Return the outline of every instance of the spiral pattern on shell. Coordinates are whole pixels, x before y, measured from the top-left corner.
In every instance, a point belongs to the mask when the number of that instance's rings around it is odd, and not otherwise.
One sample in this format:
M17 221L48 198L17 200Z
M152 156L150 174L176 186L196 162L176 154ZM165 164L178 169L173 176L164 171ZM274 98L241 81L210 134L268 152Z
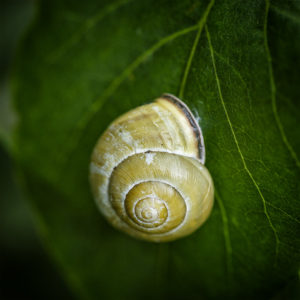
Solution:
M123 115L113 122L100 138L93 151L90 169L90 177L93 193L100 210L113 226L137 238L157 242L170 241L189 234L198 228L208 217L213 204L213 184L210 174L204 166L205 157L203 140L201 131L191 112L184 103L175 97L167 94L162 96L154 102L137 108Z

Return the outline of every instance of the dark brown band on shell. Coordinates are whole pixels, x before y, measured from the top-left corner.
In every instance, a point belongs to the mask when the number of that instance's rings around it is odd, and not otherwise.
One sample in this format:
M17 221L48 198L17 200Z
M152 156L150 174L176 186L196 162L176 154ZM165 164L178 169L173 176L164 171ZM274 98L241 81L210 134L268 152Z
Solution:
M167 100L171 102L179 108L184 114L187 118L192 128L198 143L199 160L200 160L203 165L205 162L205 148L204 141L201 129L196 120L194 116L190 110L184 102L175 96L174 95L165 93L160 97Z

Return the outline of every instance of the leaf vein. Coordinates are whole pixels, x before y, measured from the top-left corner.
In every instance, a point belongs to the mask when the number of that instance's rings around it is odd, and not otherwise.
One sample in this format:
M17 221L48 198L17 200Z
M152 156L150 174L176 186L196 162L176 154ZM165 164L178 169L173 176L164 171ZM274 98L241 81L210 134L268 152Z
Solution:
M185 28L167 36L157 42L145 51L140 55L117 76L108 86L100 97L93 102L89 108L75 126L73 134L71 134L69 143L68 144L67 154L71 154L73 150L79 142L82 136L84 129L88 123L93 117L101 108L105 102L114 92L131 73L137 68L150 56L163 46L169 42L179 37L189 33L198 29L199 25L195 23L195 25ZM70 158L70 155L64 155L67 162L62 162L62 171L63 171L65 163L67 163Z
M264 43L268 64L268 68L270 80L271 98L272 105L272 109L275 119L278 128L282 139L287 148L295 162L298 168L300 168L300 162L295 151L294 150L292 146L289 142L286 135L282 124L278 113L276 97L276 88L273 70L272 63L272 59L270 51L268 44L267 29L268 17L270 6L270 1L266 0L265 5L266 3L266 7L264 23Z
M105 7L99 12L93 16L85 20L85 21L80 27L77 32L73 33L66 41L49 55L48 60L48 61L52 63L59 59L62 56L75 44L79 42L82 37L90 30L96 26L104 17L111 13L112 13L122 6L132 1L133 0L119 0Z
M272 10L278 14L296 23L300 24L300 20L299 16L293 14L288 11L284 10L281 8L279 8L274 5L270 5L270 9Z
M211 0L204 13L198 23L199 24L199 28L194 41L189 57L187 62L180 88L178 97L182 99L183 97L187 79L189 74L190 69L195 53L197 47L200 39L203 28L206 23L208 15L209 15L210 11L213 6L215 2L215 0Z
M295 222L298 222L296 223L300 224L300 220L299 220L288 213L284 210L278 207L267 201L266 200L267 205L268 205L284 214L286 216Z
M273 224L267 209L266 201L262 193L258 184L254 178L248 167L238 141L229 116L225 102L223 98L220 82L217 71L214 54L214 50L212 46L210 35L206 24L205 28L207 36L209 48L210 50L213 67L219 95L220 100L228 123L235 143L239 154L241 158L243 166L246 172L250 178L255 187L259 194L263 204L263 210L271 229L273 232L275 238L276 246L276 260L277 258L279 249L279 245L280 241L276 229Z
M223 230L225 243L225 247L227 255L227 268L229 276L232 276L232 272L233 268L232 263L232 248L229 230L227 213L222 200L219 195L216 189L215 190L215 197L220 208L221 216L223 224Z
M232 71L238 78L239 79L246 90L247 94L247 97L249 101L250 108L252 109L252 98L250 94L250 92L248 86L246 82L243 78L240 72L227 60L219 53L216 51L214 51L215 55L227 65L232 69Z

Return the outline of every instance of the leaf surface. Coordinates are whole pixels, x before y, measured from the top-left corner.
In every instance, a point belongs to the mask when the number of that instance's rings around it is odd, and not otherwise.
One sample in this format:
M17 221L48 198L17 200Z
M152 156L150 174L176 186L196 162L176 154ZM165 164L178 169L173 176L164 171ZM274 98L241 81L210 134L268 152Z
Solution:
M299 58L300 42L299 35L300 7L297 1L213 1L137 1L131 0L111 1L41 1L36 19L20 48L13 79L15 105L20 119L15 138L15 153L30 197L36 208L41 231L52 253L62 267L76 294L91 299L133 299L176 298L206 299L220 297L260 298L273 296L297 282L299 265L300 209L299 205L300 187L299 90L297 84L300 66ZM216 190L215 203L212 214L204 226L188 237L171 243L159 245L135 240L111 228L97 210L91 195L88 177L90 155L97 139L113 119L132 108L154 99L165 91L181 97L199 117L205 140L207 156L206 165L213 177Z

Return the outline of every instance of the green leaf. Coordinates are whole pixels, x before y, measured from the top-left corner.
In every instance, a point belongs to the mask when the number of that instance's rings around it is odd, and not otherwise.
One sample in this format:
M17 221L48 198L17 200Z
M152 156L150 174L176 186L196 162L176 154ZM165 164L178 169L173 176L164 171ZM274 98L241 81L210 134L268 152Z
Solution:
M300 8L298 1L240 1L236 0L210 1L147 1L76 1L42 1L36 19L20 49L14 75L14 97L19 119L15 142L16 156L30 197L35 206L42 232L51 252L62 267L76 294L93 299L135 299L180 298L202 299L222 297L262 298L285 294L287 288L291 296L298 282L300 235L300 162L299 92ZM156 98L165 91L180 96L198 116L204 133L207 155L207 166L214 180L216 191L215 203L212 214L204 226L188 237L168 244L155 244L135 240L111 228L97 210L91 195L88 176L90 154L97 139L113 119L128 110Z

